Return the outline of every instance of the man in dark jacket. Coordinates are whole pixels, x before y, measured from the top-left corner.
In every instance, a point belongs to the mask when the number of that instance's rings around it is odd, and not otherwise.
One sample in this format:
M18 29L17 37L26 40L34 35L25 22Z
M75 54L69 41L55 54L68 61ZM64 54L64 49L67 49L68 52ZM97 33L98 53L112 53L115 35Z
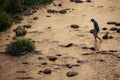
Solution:
M97 41L97 37L100 41L101 43L102 41L102 39L98 36L99 30L100 32L99 26L97 22L98 21L96 21L93 19L91 19L92 24L93 22L94 28L94 36L96 43Z

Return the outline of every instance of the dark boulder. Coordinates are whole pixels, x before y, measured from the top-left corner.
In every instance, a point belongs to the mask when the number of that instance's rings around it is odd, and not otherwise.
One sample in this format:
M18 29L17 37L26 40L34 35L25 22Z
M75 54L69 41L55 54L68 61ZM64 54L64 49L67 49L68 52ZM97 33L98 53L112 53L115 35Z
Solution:
M72 24L71 27L72 28L79 28L79 25Z
M29 25L24 25L23 28L31 28L32 26L28 24Z
M117 23L114 25L119 26L120 26L120 23Z
M86 2L91 2L91 0L86 0Z
M47 58L51 61L56 61L57 59L57 57L53 56L47 56Z
M108 25L116 25L116 22L107 22Z
M70 0L70 2L74 2L76 0Z
M115 31L118 33L120 33L120 28Z
M75 0L75 3L83 3L83 1L79 0Z
M110 28L111 31L116 31L118 29L115 27Z
M65 10L60 10L59 12L60 14L64 14L68 12L64 9Z
M49 69L45 69L44 71L43 69L43 73L46 74L51 74L53 72Z
M106 30L108 29L104 27L103 29L102 27L102 30Z
M109 39L113 39L113 36L109 36Z
M67 77L72 77L78 75L78 72L72 71L68 72L66 74Z
M104 39L108 39L108 34L106 34L101 38Z
M16 28L15 31L16 36L22 36L26 35L27 32L28 31L22 28Z
M37 17L33 17L33 20L37 20L39 18Z

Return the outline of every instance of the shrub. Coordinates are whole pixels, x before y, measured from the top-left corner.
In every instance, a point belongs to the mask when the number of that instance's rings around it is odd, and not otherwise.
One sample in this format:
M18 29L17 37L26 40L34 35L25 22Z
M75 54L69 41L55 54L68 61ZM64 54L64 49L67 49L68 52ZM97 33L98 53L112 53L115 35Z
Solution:
M1 31L5 30L11 26L13 21L12 17L11 17L5 12L1 11L0 14L0 31Z
M24 0L24 4L26 5L30 5L41 4L49 3L53 1L54 0Z
M3 9L9 13L11 13L15 14L16 12L20 12L22 7L21 0L6 0L3 5Z
M35 49L35 44L31 41L29 39L19 38L18 39L14 41L7 45L6 52L10 54L10 55L17 56L23 55L28 53L29 52L36 50Z

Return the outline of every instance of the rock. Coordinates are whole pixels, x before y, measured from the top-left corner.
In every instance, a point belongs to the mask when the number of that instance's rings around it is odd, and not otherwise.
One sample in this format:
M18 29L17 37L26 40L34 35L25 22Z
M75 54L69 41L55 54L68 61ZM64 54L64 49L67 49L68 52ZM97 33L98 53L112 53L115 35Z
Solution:
M91 2L91 0L86 0L86 2Z
M40 60L44 59L44 57L38 57L38 60Z
M68 12L64 9L65 10L60 10L59 13L64 14Z
M51 9L47 9L47 12L50 13L54 13L54 10Z
M106 34L101 38L104 39L108 39L108 34Z
M46 74L51 74L53 72L49 69L45 69L44 71L43 69L43 73Z
M64 64L66 65L62 65L68 68L72 68L72 65L70 64Z
M56 54L56 56L63 56L60 54Z
M31 28L33 26L29 25L24 25L23 28Z
M119 26L120 26L120 23L117 23L114 25Z
M83 63L83 61L81 60L77 60L77 63Z
M120 33L120 28L115 31L118 33Z
M115 22L107 22L107 24L111 25L115 25L117 23Z
M47 58L51 61L56 61L57 59L57 57L53 56L47 56Z
M58 4L59 7L62 7L62 4Z
M109 39L113 39L113 36L109 36Z
M16 36L22 36L26 35L27 31L27 30L20 28L16 28L15 31Z
M117 52L117 50L109 50L109 52Z
M104 27L103 29L102 27L102 30L106 30L108 29Z
M91 29L90 32L92 34L94 34L94 29Z
M95 47L91 47L90 50L95 51L96 50Z
M68 77L72 77L78 75L78 72L70 71L71 72L67 72L66 75Z
M71 27L72 28L79 28L79 25L72 24Z
M48 17L52 17L49 15L45 16Z
M76 0L70 0L70 2L74 2Z
M40 64L42 65L47 65L48 63L47 62L43 62L43 63Z
M83 3L83 1L79 0L75 0L75 3Z
M39 18L37 17L33 17L33 20L37 20Z
M116 31L118 29L115 27L110 28L111 31Z

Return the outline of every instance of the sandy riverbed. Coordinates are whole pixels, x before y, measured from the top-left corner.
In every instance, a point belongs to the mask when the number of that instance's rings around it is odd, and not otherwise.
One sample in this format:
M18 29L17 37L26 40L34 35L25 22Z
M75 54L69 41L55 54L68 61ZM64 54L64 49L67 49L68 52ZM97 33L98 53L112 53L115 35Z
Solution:
M47 8L40 8L35 14L30 16L31 17L24 17L24 19L22 23L13 25L13 27L7 31L2 33L0 33L0 52L4 52L6 44L7 44L11 41L14 34L12 31L14 29L18 26L22 26L26 24L28 24L32 25L32 28L28 29L27 28L28 32L26 36L26 38L30 38L34 40L36 45L36 51L40 51L38 53L30 54L20 57L13 57L8 55L4 55L4 53L0 53L0 80L120 80L120 33L115 32L109 30L112 26L113 27L120 27L120 26L108 25L107 22L111 21L120 22L120 0L94 0L90 3L84 1L84 3L77 3L71 2L68 0L55 0L54 2L49 5L45 6ZM91 17L97 20L100 26L101 31L100 32L99 36L101 37L107 32L108 32L110 36L113 36L113 39L103 40L102 44L98 41L96 44L94 41L93 35L89 32L93 27L92 23L90 21ZM53 14L47 13L47 9L61 10L62 9L68 9L69 7L70 11L69 9L66 14L58 14L60 13ZM73 71L78 72L78 75L77 75L73 77L67 77L66 74L69 71ZM52 73L48 75L38 72L43 70L45 69L51 69ZM54 56L58 57L56 61L49 61L47 57L45 56ZM79 28L75 29L71 28L70 25L72 24L76 24L80 26ZM89 49L87 49L91 47L96 47L98 51L93 51ZM62 7L56 6L53 5L53 3L57 4L62 3ZM64 65L68 64L73 65L72 68L71 68L64 66ZM73 44L73 45L69 47L63 47L71 43ZM33 16L34 17L38 16L38 20L33 20ZM106 30L106 31L102 30L105 26L108 30ZM55 55L57 54L61 54L63 56L57 56ZM78 64L77 62L78 60L82 61ZM43 63L48 63L44 66ZM46 16L50 16L51 17L46 17Z

